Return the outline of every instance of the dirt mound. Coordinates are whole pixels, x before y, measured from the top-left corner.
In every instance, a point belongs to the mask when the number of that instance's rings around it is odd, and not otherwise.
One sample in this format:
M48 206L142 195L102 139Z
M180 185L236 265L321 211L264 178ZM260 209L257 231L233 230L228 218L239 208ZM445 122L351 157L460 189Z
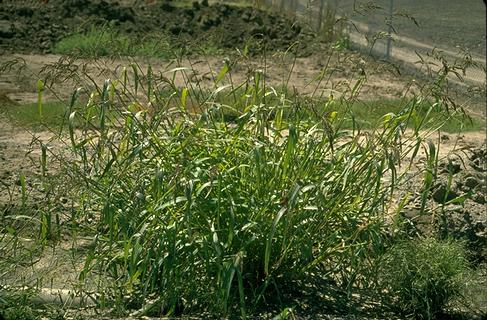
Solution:
M207 5L207 1L195 2L191 5L183 6L176 1L158 1L151 5L144 2L138 5L130 6L102 0L52 0L47 3L28 1L4 1L0 9L0 51L11 52L24 52L49 53L59 40L73 33L88 31L95 26L110 24L120 33L138 38L153 35L163 35L171 38L176 47L188 47L189 43L193 49L204 43L210 43L220 49L247 48L252 52L267 50L272 51L286 48L299 41L299 50L303 56L311 50L307 50L314 37L312 33L307 31L297 22L279 14L247 7L239 7L222 4Z

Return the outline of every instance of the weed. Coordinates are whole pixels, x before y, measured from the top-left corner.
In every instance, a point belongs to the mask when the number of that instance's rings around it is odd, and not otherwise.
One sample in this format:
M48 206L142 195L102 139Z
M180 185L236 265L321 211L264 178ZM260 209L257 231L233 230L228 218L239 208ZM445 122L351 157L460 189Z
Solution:
M29 320L34 320L39 319L39 317L35 315L31 308L27 306L15 306L17 307L13 307L7 308L4 312L4 316L6 320L22 319Z
M113 26L107 25L99 27L93 27L87 32L76 33L63 39L57 43L53 49L55 53L75 55L79 57L127 56L153 57L160 58L172 58L174 49L170 44L170 38L162 35L149 35L142 39L119 34Z
M386 288L393 297L392 305L406 314L412 314L418 318L425 319L434 319L444 311L448 302L459 297L462 291L463 283L469 269L463 244L452 241L441 242L433 238L419 240L400 242L389 249L383 262L383 280Z
M407 104L396 114L385 114L364 140L358 134L344 139L343 129L353 111L353 100L341 100L343 112L338 113L327 104L326 110L320 112L321 102L290 95L286 89L269 88L259 73L239 84L219 87L221 79L230 77L228 68L223 68L216 78L214 91L188 88L177 89L170 77L156 76L150 67L145 74L138 66L132 78L105 83L93 106L100 116L95 122L73 111L69 118L69 133L73 154L68 157L69 176L76 177L71 192L81 202L80 207L96 212L96 223L90 225L93 234L97 234L96 247L89 255L80 279L87 279L94 269L101 274L98 290L123 310L125 305L140 310L139 315L156 313L171 315L198 310L221 315L240 313L243 317L287 285L278 280L288 278L309 281L308 275L316 274L337 283L350 298L356 287L365 286L369 279L368 270L374 257L381 251L386 241L384 210L401 179L394 166L411 150L420 146L422 140L418 136L429 114L419 115L422 104L419 99ZM105 120L109 109L118 114L116 128ZM74 123L85 121L94 124L81 132L74 130ZM145 89L122 97L109 94L112 87L118 92ZM411 125L415 130L411 139L402 136L403 128ZM227 121L226 110L233 110L232 122ZM360 132L360 128L352 115L351 126ZM144 110L145 101L150 101L150 110ZM135 99L127 107L126 96ZM355 97L360 87L356 86L351 96ZM185 68L176 68L173 72L184 72Z
M409 176L399 173L396 166L404 163L404 173L412 167L404 158L423 147L426 136L457 116L441 98L441 82L432 95L429 91L405 101L387 101L387 114L379 102L359 103L356 98L367 77L360 75L358 81L350 81L350 89L339 98L316 99L291 93L286 86L275 88L269 86L263 71L251 70L247 79L234 84L229 62L215 76L211 91L189 81L190 69L178 64L173 70L158 73L134 63L122 70L121 78L104 81L83 101L76 90L70 102L59 104L55 123L66 129L52 139L62 139L70 147L47 154L47 149L40 150L43 185L56 197L60 194L53 186L61 186L73 204L68 223L59 219L54 227L49 223L55 216L49 207L41 211L39 242L44 244L65 234L75 234L80 231L92 240L78 279L95 291L99 307L109 306L122 315L135 310L135 316L204 313L217 317L246 317L273 298L280 299L282 290L296 280L307 285L318 281L336 284L339 294L352 300L357 293L378 278L370 272L391 239L387 216L396 190ZM426 240L420 243L420 252L413 252L411 244L397 244L385 255L383 282L409 312L429 317L439 313L450 298L457 294L457 279L466 265L452 258L464 252L453 243L444 244ZM98 41L127 50L129 41L106 29L106 33L94 30L93 37L83 50L96 56L104 53L96 47ZM50 124L50 104L41 102L43 85L39 82L39 102L28 107L28 115L37 114L35 120ZM426 164L425 199L437 164L437 151L430 146ZM55 181L47 172L47 156L57 161L64 174ZM281 317L294 316L294 308L282 309ZM175 85L176 74L186 80L182 88ZM24 196L27 187L23 176L20 187Z

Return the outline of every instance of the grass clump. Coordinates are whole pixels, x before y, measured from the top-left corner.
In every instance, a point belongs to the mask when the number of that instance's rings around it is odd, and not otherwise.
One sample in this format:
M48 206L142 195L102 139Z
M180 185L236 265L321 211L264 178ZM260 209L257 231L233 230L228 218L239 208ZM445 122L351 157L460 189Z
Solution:
M32 310L29 306L15 306L17 307L12 307L8 308L3 311L5 320L15 320L19 319L30 320L36 320L40 318L41 317L36 316Z
M170 38L162 35L151 35L141 38L128 35L121 35L113 26L107 25L94 27L86 32L75 33L59 41L54 47L53 52L60 54L67 54L87 58L92 57L115 56L133 56L163 58L167 59L173 57L174 48L170 43Z
M401 242L390 248L386 253L382 268L383 280L389 293L393 298L392 305L408 315L412 315L419 319L436 319L442 315L448 303L460 297L469 268L465 249L462 243L453 241L440 241L433 238L427 238Z
M87 131L74 130L76 123L90 118L71 111L69 118L69 138L73 152L62 166L69 171L66 176L75 177L70 190L82 209L72 217L92 216L92 223L84 227L97 239L95 249L90 252L80 278L85 280L95 276L103 297L123 310L127 306L139 310L139 315L153 313L171 315L199 312L228 316L238 314L244 317L291 286L292 281L316 282L318 278L335 283L345 295L351 297L356 288L366 284L372 257L381 251L386 237L384 214L394 190L400 182L394 164L407 154L398 154L395 148L401 128L410 117L398 116L374 130L365 139L358 135L345 138L341 119L314 113L311 107L284 91L266 87L263 79L257 76L229 88L228 99L216 99L222 88L206 93L202 90L176 89L170 79L149 73L150 77L134 74L134 78L106 83L93 105L101 115ZM116 127L103 120L111 111L118 112ZM111 95L109 91L122 92L131 90L124 83L131 84L139 94ZM231 108L236 113L231 123L227 121L225 112ZM414 137L412 146L404 146L405 151L422 141ZM227 77L224 70L218 78Z
M395 112L383 113L366 132L356 119L359 85L339 98L330 97L327 101L292 94L285 88L269 88L260 68L240 84L234 84L227 65L217 75L210 91L187 82L185 87L175 86L178 71L187 79L187 69L179 65L173 70L157 73L133 63L130 69L125 68L120 79L108 80L91 93L79 88L64 109L65 136L60 136L70 147L49 157L60 163L63 190L73 203L65 220L66 234L81 234L91 240L79 278L93 294L99 306L111 306L122 314L166 316L205 314L217 317L247 317L268 304L279 305L280 311L289 306L279 303L283 292L300 283L306 288L325 283L335 289L335 294L350 301L376 281L376 263L392 237L387 214L395 208L393 197L414 164L407 156L423 147L427 152L426 135L445 122L439 119L430 126L434 107L439 114L444 104L424 104L430 97L414 97ZM459 272L449 259L457 251L427 246L418 257L411 247L396 245L386 257L384 280L390 292L407 306L414 304L411 312L421 315L436 315L456 290L441 281L433 292L445 289L442 300L422 300L396 287L394 281L428 275L415 289L419 296L432 299L427 280L436 276L449 282ZM435 259L442 264L432 271L393 268L407 266L401 259L411 259L429 268L429 253L441 254ZM44 119L48 114L40 93L36 112ZM48 176L43 182L47 189L52 182Z
M28 320L35 320L39 319L38 313L34 310L29 302L32 294L29 290L20 290L17 292L13 292L7 288L3 287L0 287L0 319L11 320L23 319Z
M2 107L0 109L11 119L17 124L28 127L38 127L44 124L50 127L60 127L65 119L66 113L66 102L55 101L53 102L43 103L43 110L42 117L40 116L37 103L34 103L22 105L13 105Z

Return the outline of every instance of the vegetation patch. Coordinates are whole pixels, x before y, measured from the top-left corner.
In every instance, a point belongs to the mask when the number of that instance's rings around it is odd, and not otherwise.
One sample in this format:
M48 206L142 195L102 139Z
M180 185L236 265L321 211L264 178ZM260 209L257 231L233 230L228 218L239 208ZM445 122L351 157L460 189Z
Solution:
M377 101L359 101L353 102L351 106L341 103L337 103L335 108L338 113L349 113L349 118L344 125L349 128L357 124L361 127L367 129L372 129L385 120L390 116L399 115L404 112L405 107L409 104L414 103L418 104L417 109L414 111L419 121L425 121L424 128L433 129L437 128L450 133L455 133L467 131L475 131L482 130L485 126L485 120L475 115L470 116L462 110L458 110L446 113L439 103L435 103L425 100L414 101L405 99L401 100L386 100L382 99ZM412 128L415 126L411 123L408 127ZM353 124L352 117L356 123Z
M128 56L153 57L167 59L175 56L174 47L170 45L170 37L160 35L151 37L145 37L142 39L131 36L122 35L117 32L114 27L106 26L94 27L86 33L80 33L74 34L63 39L56 44L53 50L54 53L76 55L74 56L87 58L91 57L114 56Z
M413 315L417 318L426 319L436 319L446 311L446 306L453 298L458 298L461 293L469 271L466 251L462 243L450 241L439 241L433 238L402 242L395 245L388 250L382 263L383 280L393 299L391 305L400 310L406 315Z
M40 115L37 103L35 103L24 105L19 105L1 106L0 110L16 123L28 127L39 127L43 124L53 127L60 127L65 119L66 117L66 103L62 102L52 102L48 103L44 103L42 116Z
M339 122L342 129L373 129L382 124L389 119L404 112L405 108L412 103L417 103L414 113L418 120L425 118L426 122L422 124L424 128L432 130L441 128L443 132L456 133L470 131L477 131L483 129L485 125L484 120L475 115L471 116L461 110L445 113L439 104L426 101L394 100L366 101L362 100L350 102L342 99L323 99L314 101L315 107L307 109L295 110L288 108L282 112L284 116L289 117L297 116L292 112L300 112L302 117L314 117L318 116L327 118L332 117L335 124ZM19 124L29 127L37 127L44 125L55 127L59 127L67 123L67 113L69 109L69 101L42 102L42 118L39 112L39 107L38 103L22 105L12 105L0 107L6 115ZM220 104L223 119L228 122L234 122L245 113L244 100L235 99L246 95L240 89L229 93L221 92L214 95L214 103ZM82 122L79 118L75 127L90 126L95 117L99 116L99 111L92 102L82 104L78 102L72 111L76 111L85 118ZM280 102L279 97L271 95L266 97L266 103L271 109L267 118L272 120L276 115L274 109ZM308 99L283 89L296 103L306 104ZM116 122L117 110L109 110L112 123ZM200 96L211 95L208 91L201 91L193 94ZM193 106L191 112L202 112ZM415 123L408 123L409 128L414 128ZM182 89L177 89L179 96ZM167 92L163 94L171 94Z

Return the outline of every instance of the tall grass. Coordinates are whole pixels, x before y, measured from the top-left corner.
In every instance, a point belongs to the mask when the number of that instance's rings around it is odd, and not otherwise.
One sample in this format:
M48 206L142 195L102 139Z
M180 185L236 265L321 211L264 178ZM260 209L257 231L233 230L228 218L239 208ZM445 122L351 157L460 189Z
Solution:
M210 92L191 87L176 89L173 74L154 74L150 68L145 72L135 65L132 74L125 73L119 81L107 81L96 94L100 99L90 105L99 116L89 130L75 131L76 123L90 121L80 110L69 112L69 135L73 152L65 166L76 181L72 190L80 202L79 216L90 214L97 221L90 226L97 247L88 255L81 279L92 279L95 273L104 303L115 300L120 308L127 306L139 310L139 315L153 313L170 315L204 311L216 315L247 315L289 286L292 279L311 283L318 278L331 280L349 297L370 281L373 261L384 249L390 235L386 213L392 205L392 196L404 177L396 169L408 152L421 148L424 138L421 130L428 115L420 112L422 98L415 98L396 114L385 114L373 129L362 133L349 109L337 114L331 103L317 105L267 85L259 72L241 84L233 84L227 67L215 79L215 90ZM342 106L351 106L361 87L357 84L348 98L339 98ZM107 114L118 114L115 127L106 119ZM343 127L351 121L354 131L347 137ZM414 128L412 136L404 135L406 126ZM171 73L185 73L186 68L176 68ZM228 109L235 115L230 123L227 119ZM229 85L219 86L224 77ZM214 99L223 93L227 99Z
M65 219L66 233L76 234L81 231L93 241L79 278L90 290L96 290L99 306L113 306L121 312L136 311L135 316L156 315L207 314L214 317L249 317L260 307L273 302L297 282L310 286L325 280L350 300L377 283L377 259L384 253L395 234L392 216L397 202L394 196L405 180L413 162L405 159L424 147L428 163L425 169L424 200L428 197L434 176L437 154L435 148L426 143L428 135L442 126L448 118L431 118L437 112L452 113L437 86L401 104L402 108L383 115L365 131L357 118L357 97L367 76L357 73L358 78L342 96L325 100L300 97L283 88L269 87L261 70L254 70L243 83L234 83L227 64L215 77L213 90L204 90L188 80L189 69L181 66L164 73L155 73L150 66L145 70L135 63L124 70L118 79L106 80L85 97L82 89L75 91L70 102L63 106L66 113L63 139L69 148L48 156L59 161L63 177L62 186L69 199L76 202ZM184 88L178 88L175 83L177 73L187 80ZM49 226L50 216L44 212L42 226ZM44 244L50 231L41 228ZM45 104L41 110L44 119L48 114ZM47 155L45 150L42 154L44 167Z

